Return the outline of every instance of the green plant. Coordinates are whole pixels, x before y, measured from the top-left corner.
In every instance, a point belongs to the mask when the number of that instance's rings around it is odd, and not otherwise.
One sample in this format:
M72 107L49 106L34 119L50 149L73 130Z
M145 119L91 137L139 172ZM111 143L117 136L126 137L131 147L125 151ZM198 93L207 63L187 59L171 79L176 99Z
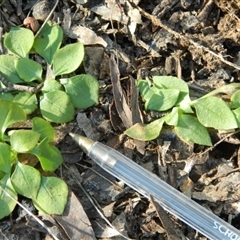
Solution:
M192 101L190 98L188 85L182 80L171 76L154 76L152 86L150 86L146 80L138 80L137 85L142 96L145 101L145 109L154 111L165 112L171 109L170 113L168 112L162 117L153 121L148 124L143 124L137 123L125 131L125 134L133 138L145 141L152 140L158 137L164 124L172 126L177 135L186 142L190 143L195 143L203 145L211 146L212 144L207 128L213 128L219 130L230 130L240 127L240 83L234 83L223 86L209 93L198 99ZM220 93L231 95L230 104L229 104L220 97L214 96Z
M84 109L90 107L98 102L98 94L99 86L97 80L92 76L85 74L76 75L72 74L69 78L67 74L74 72L80 65L84 56L84 48L82 43L73 43L60 48L63 36L62 29L58 26L54 26L50 23L47 23L35 39L32 32L28 29L17 27L11 28L10 32L4 37L4 45L10 52L9 54L0 56L0 73L8 82L3 81L0 87L1 93L0 97L15 102L23 108L26 114L31 114L39 107L42 115L46 120L57 123L64 123L74 119L74 108ZM46 61L44 72L41 61L40 63L33 60L37 53ZM9 81L13 85L9 89ZM11 93L9 91L16 91Z
M68 191L68 187L64 181L54 176L49 176L49 172L53 172L60 166L63 161L60 151L50 143L54 140L54 130L50 123L41 118L36 117L32 119L32 129L30 130L23 129L6 131L9 126L18 122L26 121L26 114L17 104L4 99L0 99L0 107L1 111L0 120L0 207L0 219L10 214L17 203L6 195L3 190L4 190L13 197L16 201L19 194L26 197L32 199L34 206L40 211L50 214L61 214L65 207L67 201Z

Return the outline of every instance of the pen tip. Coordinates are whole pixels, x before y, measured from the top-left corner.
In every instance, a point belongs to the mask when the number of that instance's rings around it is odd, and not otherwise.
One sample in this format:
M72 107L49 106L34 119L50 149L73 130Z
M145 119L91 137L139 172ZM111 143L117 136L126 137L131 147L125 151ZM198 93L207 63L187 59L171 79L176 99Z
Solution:
M69 134L73 139L80 147L82 150L88 154L94 142L94 141L86 137L73 133L70 132Z

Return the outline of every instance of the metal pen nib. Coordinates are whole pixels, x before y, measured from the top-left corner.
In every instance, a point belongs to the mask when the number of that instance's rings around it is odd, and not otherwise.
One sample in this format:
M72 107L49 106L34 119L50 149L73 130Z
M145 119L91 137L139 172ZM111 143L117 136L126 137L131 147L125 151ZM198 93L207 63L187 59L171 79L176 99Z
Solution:
M94 141L86 137L76 134L72 133L69 133L69 134L73 139L86 154L88 154L91 148L94 143Z

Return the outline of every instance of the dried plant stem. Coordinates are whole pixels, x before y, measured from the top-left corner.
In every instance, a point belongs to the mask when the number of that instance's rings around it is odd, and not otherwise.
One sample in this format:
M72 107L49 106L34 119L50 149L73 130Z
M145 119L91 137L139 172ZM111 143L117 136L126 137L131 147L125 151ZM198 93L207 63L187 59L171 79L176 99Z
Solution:
M224 59L223 56L217 53L216 53L208 48L196 42L190 38L186 37L180 33L177 32L167 26L168 25L163 24L161 20L160 20L156 17L148 13L141 8L137 6L133 3L138 10L139 10L142 15L151 21L153 25L160 27L164 29L175 36L176 38L181 39L197 48L209 53L227 65L232 67L238 70L240 70L240 66L237 65Z
M33 214L19 202L14 199L16 198L14 198L0 185L1 190L5 193L5 195L9 197L11 200L15 202L23 209L32 217L45 229L46 229L47 232L52 236L54 240L59 240L59 238L58 238L52 233L51 229L46 226L43 221L42 221L37 217Z
M34 37L36 38L39 34L47 22L50 18L57 6L59 2L59 0L56 0L56 1L51 11L48 16L45 20L41 27L40 28L37 32Z
M43 83L38 84L36 87L29 86L17 84L13 84L7 80L0 76L0 81L7 87L5 88L0 88L0 93L8 92L19 91L27 92L32 93L36 93L40 90L43 85Z

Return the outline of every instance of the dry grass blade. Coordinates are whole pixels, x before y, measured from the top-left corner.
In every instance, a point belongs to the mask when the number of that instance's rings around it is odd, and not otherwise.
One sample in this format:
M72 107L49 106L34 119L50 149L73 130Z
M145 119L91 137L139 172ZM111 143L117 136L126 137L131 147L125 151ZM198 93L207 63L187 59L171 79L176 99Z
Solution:
M61 240L53 234L50 228L47 227L39 218L34 215L26 208L19 202L17 201L7 192L0 186L1 190L13 201L17 203L22 209L24 209L27 213L28 214L38 222L48 233L52 236L54 240Z

